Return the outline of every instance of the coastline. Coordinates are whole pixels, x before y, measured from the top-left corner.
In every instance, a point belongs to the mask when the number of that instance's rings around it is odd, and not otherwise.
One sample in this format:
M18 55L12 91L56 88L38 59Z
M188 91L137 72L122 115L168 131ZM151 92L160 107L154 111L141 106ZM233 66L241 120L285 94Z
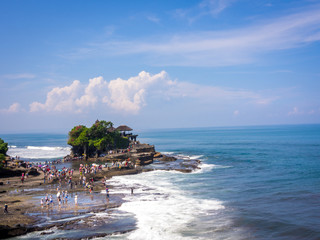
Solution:
M154 170L177 171L188 173L198 168L199 160L182 161L178 162L176 158L159 153L152 152L152 168L149 164L130 169L120 168L115 168L111 169L105 167L100 171L95 174L91 173L87 175L87 179L94 178L94 188L91 194L84 188L76 185L71 190L66 182L62 184L64 189L68 189L70 196L70 201L68 207L63 206L60 210L56 205L53 209L41 208L40 203L40 199L48 192L55 196L58 184L57 181L43 183L44 173L42 172L37 176L29 176L23 184L20 181L20 177L9 177L0 179L3 185L0 185L0 204L4 205L5 203L9 205L9 214L5 214L1 212L1 222L0 229L1 237L5 238L22 235L32 232L38 231L42 231L41 234L52 234L45 231L53 228L66 229L71 228L80 221L79 215L83 221L84 218L89 221L83 224L83 228L90 225L90 217L93 212L103 213L112 209L117 209L123 202L123 196L112 193L112 186L108 185L110 192L110 199L106 198L103 192L105 188L101 180L106 179L110 179L114 176L137 174ZM91 158L86 161L82 160L77 160L79 164L86 164L98 162L109 162L115 159L124 159L128 157L127 153L120 153L122 154L113 155L112 158L105 157L99 158ZM128 224L115 231L107 232L97 232L93 234L89 234L87 238L106 236L110 234L123 233L134 230L136 226ZM74 194L78 194L81 199L92 198L90 204L85 203L74 206ZM41 216L44 214L52 215L60 221L46 223ZM76 169L72 177L72 181L79 182L80 178L80 172ZM140 151L138 156L148 155L150 158L150 151ZM66 214L73 217L65 218ZM6 184L8 180L11 184Z

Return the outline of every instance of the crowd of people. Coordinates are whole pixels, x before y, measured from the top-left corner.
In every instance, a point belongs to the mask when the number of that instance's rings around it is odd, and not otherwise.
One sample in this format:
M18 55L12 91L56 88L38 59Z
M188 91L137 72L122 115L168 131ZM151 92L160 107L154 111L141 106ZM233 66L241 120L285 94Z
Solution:
M58 187L57 186L56 201L51 194L47 194L43 199L42 197L40 203L42 207L46 206L48 208L54 206L55 201L59 207L60 206L68 203L69 196L67 188L71 189L75 186L76 187L84 187L91 194L94 188L94 181L93 177L89 178L88 175L93 174L95 175L103 170L103 166L107 170L115 169L130 168L134 168L136 167L133 162L129 158L123 161L119 160L114 160L111 164L105 163L105 166L93 163L94 164L80 164L79 171L79 181L73 181L73 178L75 170L72 168L64 167L58 170L56 166L65 161L80 160L84 158L81 157L72 158L68 156L64 158L51 161L37 162L22 161L18 155L14 158L10 159L14 165L28 169L34 168L39 172L43 172L43 183L57 183ZM109 190L106 177L102 180L102 184L105 186L106 196L109 200ZM22 184L28 179L29 175L28 170L26 173L22 173L21 178L21 182ZM78 203L78 195L76 194L73 201L76 206ZM3 212L8 213L8 207L6 204ZM62 190L62 186L66 188L65 190ZM126 150L130 152L130 147Z
M61 207L61 205L67 205L68 203L69 195L67 190L61 190L59 187L57 188L56 201L59 207ZM48 207L53 207L55 202L53 197L52 194L45 194L47 195L43 198L41 198L40 203L41 207L45 207L50 208ZM74 199L74 204L77 205L78 205L78 197L76 193Z

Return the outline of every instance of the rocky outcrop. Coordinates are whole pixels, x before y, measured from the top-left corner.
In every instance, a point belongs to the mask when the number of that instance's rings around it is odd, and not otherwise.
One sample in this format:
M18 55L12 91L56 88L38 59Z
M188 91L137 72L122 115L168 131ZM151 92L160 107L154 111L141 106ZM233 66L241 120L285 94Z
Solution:
M117 153L109 155L106 156L101 158L101 160L107 161L118 160L124 160L130 158L130 154L129 152L126 152L122 153Z
M178 160L177 159L177 158L170 156L163 155L163 157L158 160L163 161L169 162Z
M36 176L40 175L40 174L37 170L36 168L30 168L28 172L29 175Z
M20 175L23 175L21 174L26 172L25 170L15 169L6 168L2 168L1 170L0 168L0 178L13 177L18 176L22 176Z
M160 152L156 152L154 156L154 158L162 158L163 156Z
M16 226L12 227L5 225L0 225L0 239L3 239L12 237L26 234L27 233L38 229L34 228L28 228L28 227L23 225L17 224Z
M131 150L130 153L130 159L138 166L142 166L147 165L153 163L153 159L155 154L155 150L154 145L144 144L135 144L137 145L133 145Z
M147 165L153 163L153 157L154 153L142 153L138 154L132 154L132 158L136 165L138 166L142 166Z
M130 153L151 153L155 154L155 150L154 145L144 144L135 144L137 145L132 145L132 151L131 149Z
M191 170L199 169L198 165L202 162L199 160L190 160L188 161L184 161L181 163L180 164L181 167L185 169L193 169Z

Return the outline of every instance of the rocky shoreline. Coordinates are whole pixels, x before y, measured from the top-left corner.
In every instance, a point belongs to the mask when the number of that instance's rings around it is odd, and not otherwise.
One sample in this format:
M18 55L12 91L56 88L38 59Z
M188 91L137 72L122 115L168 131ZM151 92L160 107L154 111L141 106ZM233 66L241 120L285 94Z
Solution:
M70 205L59 210L55 209L51 212L47 209L41 208L39 204L40 198L49 192L53 195L56 193L57 181L43 183L44 173L40 171L30 173L28 179L22 184L20 178L21 173L31 171L21 166L19 168L14 164L9 164L10 173L6 174L1 174L0 183L0 205L8 204L9 214L1 213L0 238L7 238L26 234L32 232L41 231L41 234L52 234L46 230L54 228L67 229L75 227L81 221L81 226L85 228L90 226L90 222L84 219L90 219L90 213L98 212L103 213L119 207L122 203L121 196L112 196L111 201L101 194L105 186L100 182L104 179L109 179L115 176L134 174L138 174L143 172L157 170L172 170L187 173L191 172L198 168L201 160L180 159L173 156L161 154L155 151L154 146L146 144L136 144L128 151L110 154L97 158L90 158L86 161L82 160L77 161L78 164L102 163L118 161L128 159L134 163L135 168L113 168L105 167L99 172L95 174L91 173L87 175L87 179L93 179L94 183L94 190L91 195L82 187L75 185L74 189L68 189L69 194L73 196L77 194L84 199L90 197L95 199L88 205L83 204L79 206ZM87 239L95 237L101 237L117 233L121 234L135 229L135 226L127 226L121 229L110 231L95 232L85 237ZM59 221L46 222L40 215L47 214L59 220ZM80 173L76 170L71 181L78 182L80 179ZM63 218L66 214L76 218ZM82 237L75 237L72 239L81 239ZM101 223L105 229L104 223ZM65 183L66 188L69 186Z

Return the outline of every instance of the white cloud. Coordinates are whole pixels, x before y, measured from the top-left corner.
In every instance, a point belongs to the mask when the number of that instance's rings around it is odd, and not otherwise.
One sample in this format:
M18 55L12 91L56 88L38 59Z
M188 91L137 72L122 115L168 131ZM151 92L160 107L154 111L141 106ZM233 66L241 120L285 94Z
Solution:
M215 16L222 12L224 10L231 5L231 3L235 1L236 0L205 0L201 2L199 6L202 9L206 9L206 10L202 15L207 13L212 15Z
M66 86L61 88L57 87L50 91L47 95L46 102L44 103L34 102L30 104L30 112L45 111L50 112L54 111L61 112L68 111L72 112L76 110L77 108L75 102L78 96L81 89L80 82L76 79L70 86Z
M103 101L113 108L118 110L133 113L137 113L146 103L144 98L147 90L151 85L153 85L159 81L164 81L167 77L167 72L163 71L157 74L153 75L144 71L141 71L138 76L129 78L128 80L124 80L120 78L110 81L108 86L109 92L109 96L104 97Z
M145 41L138 40L122 41L111 41L92 44L86 48L82 48L66 57L81 58L86 57L124 55L140 54L139 57L146 60L150 63L164 66L169 65L192 66L227 66L251 63L257 60L263 54L276 51L301 47L314 42L320 41L320 5L316 5L311 9L303 10L297 13L274 19L267 19L263 21L256 21L256 23L250 26L235 29L218 31L193 32L171 35L165 35L161 38L158 36ZM207 1L206 7L213 3L218 6L215 11L219 12L230 4L230 1Z
M239 110L235 110L233 113L234 116L240 115L238 114L240 113Z
M255 103L258 104L262 105L266 105L270 104L280 98L276 96L274 97L264 97L266 98L258 97L259 98L255 99Z
M18 112L20 109L20 104L18 103L14 103L9 107L8 112Z
M102 79L104 78L100 76L100 77L90 79L89 82L88 86L85 89L85 94L78 99L75 100L76 105L80 107L82 107L95 106L97 103L99 99L107 90L107 82Z
M219 100L232 100L230 101L239 100L243 100L248 101L255 104L262 105L270 104L274 101L278 99L278 97L266 97L260 94L251 91L239 89L226 89L221 87L215 86L210 86L202 85L180 81L170 81L168 84L169 88L165 92L164 94L170 97L184 97L201 99L203 101L211 102L215 102Z
M288 115L298 115L303 114L303 111L301 111L297 108L299 107L294 107L293 110L288 113Z
M270 104L278 97L270 96L266 97L258 93L246 90L238 89L227 89L216 86L209 86L175 80L173 82L165 71L153 75L147 72L143 71L136 76L125 79L118 78L108 82L101 77L91 78L87 84L82 84L76 79L71 85L63 87L57 87L48 92L45 103L36 102L30 103L30 112L44 111L49 112L67 112L80 113L87 109L92 109L98 106L102 109L109 108L122 113L136 114L148 103L146 98L149 94L158 99L165 99L169 101L173 98L180 98L195 99L203 103L215 104L222 101L237 102L242 101L247 103L262 104Z
M36 77L34 74L26 73L22 73L18 74L10 74L2 75L2 78L14 80L15 79L32 79Z
M0 112L5 113L16 113L22 110L21 107L22 106L18 103L12 103L14 104L10 105L8 109L1 109Z
M189 24L193 23L204 16L212 15L210 16L215 17L216 17L227 8L234 2L237 0L203 0L197 5L187 9L176 9L174 12L174 16L178 18L186 19L189 23Z
M102 103L106 104L110 107L118 111L130 113L137 113L146 103L144 98L149 87L156 84L158 82L167 78L167 74L163 71L157 74L153 75L144 71L141 71L138 76L132 77L127 80L124 80L120 78L110 81L109 83L100 77L90 79L88 85L81 85L79 81L75 80L71 85L59 88L59 86L51 90L47 95L45 103L36 102L30 103L30 112L44 111L49 112L74 112L81 113L85 108L94 107Z
M156 23L160 23L160 19L157 17L153 15L149 15L148 17L147 15L147 19L152 22Z

